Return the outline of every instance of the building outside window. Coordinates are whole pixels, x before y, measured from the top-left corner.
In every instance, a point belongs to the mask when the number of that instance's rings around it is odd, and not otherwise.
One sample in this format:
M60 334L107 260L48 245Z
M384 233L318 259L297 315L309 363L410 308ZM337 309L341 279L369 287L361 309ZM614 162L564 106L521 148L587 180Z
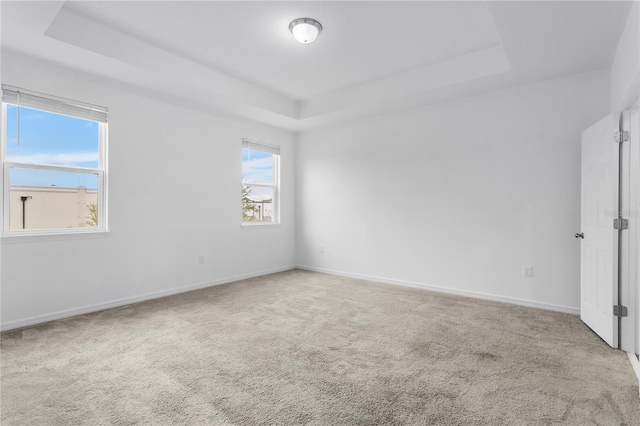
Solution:
M280 147L273 146L251 141L245 139L242 143L242 224L247 225L272 224L279 224L279 169Z
M107 108L9 86L2 85L2 119L3 123L2 148L4 218L3 235L19 235L57 233L81 233L107 230L106 202L107 175Z

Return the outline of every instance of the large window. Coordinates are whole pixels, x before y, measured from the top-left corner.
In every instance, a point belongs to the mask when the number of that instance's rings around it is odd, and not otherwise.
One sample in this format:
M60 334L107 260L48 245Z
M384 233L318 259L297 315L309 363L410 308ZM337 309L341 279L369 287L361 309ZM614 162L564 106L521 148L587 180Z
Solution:
M103 231L107 229L106 206L106 171L107 109L105 108L4 85L2 85L2 120L3 124L2 147L4 221L2 225L4 235L20 235L31 234Z
M247 225L258 224L279 223L279 166L280 148L250 141L243 139L242 148L242 222Z

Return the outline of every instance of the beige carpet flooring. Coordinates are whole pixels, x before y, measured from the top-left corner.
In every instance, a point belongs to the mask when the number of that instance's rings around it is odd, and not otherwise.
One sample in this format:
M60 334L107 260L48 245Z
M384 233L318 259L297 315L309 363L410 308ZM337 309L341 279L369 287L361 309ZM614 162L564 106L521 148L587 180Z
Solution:
M640 424L638 384L625 353L610 349L575 316L310 272L295 270L3 333L1 337L1 425L308 425L469 425Z

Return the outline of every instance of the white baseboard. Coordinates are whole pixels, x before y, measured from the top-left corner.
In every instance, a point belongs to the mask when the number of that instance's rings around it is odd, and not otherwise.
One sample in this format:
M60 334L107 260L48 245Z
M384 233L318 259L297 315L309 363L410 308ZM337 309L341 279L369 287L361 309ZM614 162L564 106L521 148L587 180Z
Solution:
M355 273L351 273L302 265L297 265L298 269L306 270L361 279L371 281L422 289L463 296L482 299L509 303L519 305L547 310L579 315L580 311L579 307L573 307L528 300L479 292L458 289L427 284L384 278Z
M306 270L343 276L390 284L423 289L464 296L509 303L548 310L579 315L579 308L514 298L473 291L463 290L420 283L404 281L339 271L302 265L292 265L283 267L193 284L175 288L140 295L81 307L58 311L48 314L40 315L7 322L0 324L0 331L10 330L51 321L94 312L181 293L255 277L290 270L296 268Z
M122 306L158 298L228 283L269 274L295 269L296 265L291 265L283 267L240 275L173 288L115 300L103 303L94 304L81 307L58 311L49 314L39 315L27 318L7 322L0 324L0 331L4 331L33 325L70 317Z

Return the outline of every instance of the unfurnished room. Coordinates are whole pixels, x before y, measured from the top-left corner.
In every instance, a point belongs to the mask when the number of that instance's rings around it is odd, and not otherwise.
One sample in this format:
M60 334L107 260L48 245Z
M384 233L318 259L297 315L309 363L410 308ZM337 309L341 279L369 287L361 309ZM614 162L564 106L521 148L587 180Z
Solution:
M1 163L0 254L0 425L640 425L640 1L4 1L0 2Z

